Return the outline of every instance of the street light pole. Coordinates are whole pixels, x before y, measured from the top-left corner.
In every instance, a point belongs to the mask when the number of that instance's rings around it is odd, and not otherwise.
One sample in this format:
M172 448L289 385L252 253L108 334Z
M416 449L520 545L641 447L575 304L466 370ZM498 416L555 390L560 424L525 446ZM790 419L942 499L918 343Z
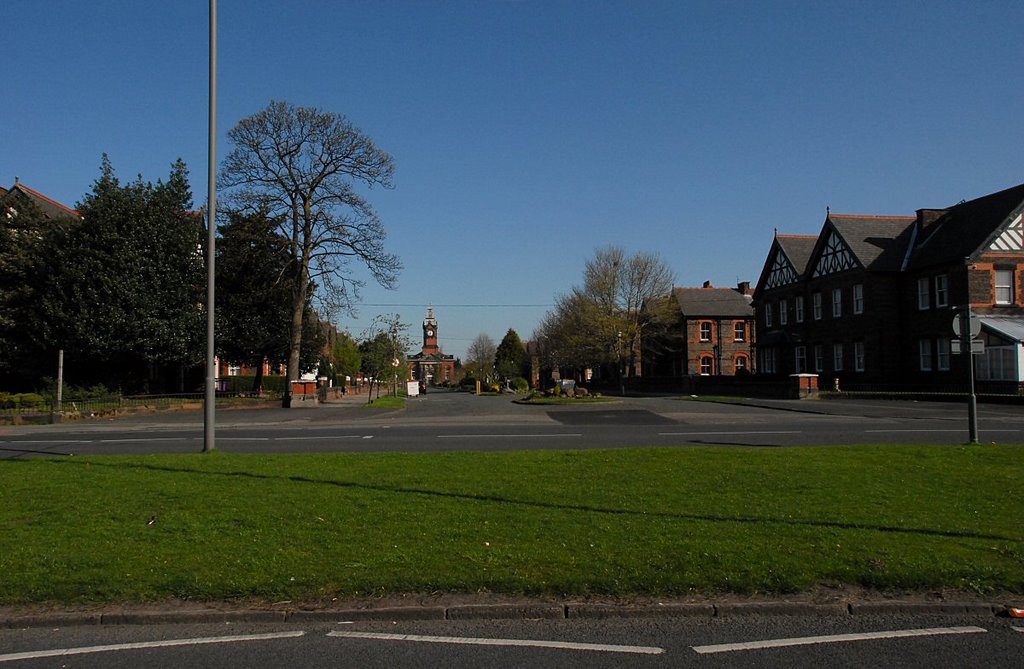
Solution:
M207 344L206 356L207 367L204 408L204 435L203 452L209 452L215 449L215 409L216 391L215 387L217 370L214 341L215 323L215 246L216 224L216 0L209 0L209 33L210 37L209 70L209 124L208 147L208 209L207 232Z

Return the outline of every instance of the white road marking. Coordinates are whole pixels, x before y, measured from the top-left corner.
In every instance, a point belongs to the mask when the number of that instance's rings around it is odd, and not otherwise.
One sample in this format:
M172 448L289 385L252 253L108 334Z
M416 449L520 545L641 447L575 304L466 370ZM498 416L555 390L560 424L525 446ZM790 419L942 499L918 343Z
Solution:
M960 432L964 432L963 428L957 429L898 429L876 430L865 430L864 433L885 433L908 432L912 433L919 432L953 433ZM1011 429L983 429L982 432L1018 432L1021 430Z
M830 643L914 637L961 634L987 633L984 628L969 626L963 627L937 628L927 628L912 630L900 630L807 637L789 638L737 643L694 646L693 648L697 653L704 654L753 650Z
M98 443L127 443L142 442L149 443L147 442L174 441L181 441L181 438L157 438L139 437L137 438L107 439L100 439L95 441Z
M663 648L643 646L632 646L537 640L434 636L360 632L329 632L328 636L333 637L378 640L409 641L417 642L474 645L531 647L608 652L643 654L661 654L665 652Z
M117 651L194 645L266 640L299 637L305 635L303 631L277 633L212 637L143 642L96 646L21 652L0 655L0 662L6 662L22 660Z
M323 435L319 436L287 437L278 437L272 439L275 441L292 441L340 439L362 439L369 438L361 435Z
M716 435L764 435L787 434L800 434L802 431L711 431L701 432L661 432L658 436L679 436Z
M553 433L549 434L466 434L446 435L448 434L437 435L437 438L446 439L475 438L538 438L561 437L582 437L582 433Z
M1011 630L1012 629L1018 632L1024 633L1024 627L1011 626Z

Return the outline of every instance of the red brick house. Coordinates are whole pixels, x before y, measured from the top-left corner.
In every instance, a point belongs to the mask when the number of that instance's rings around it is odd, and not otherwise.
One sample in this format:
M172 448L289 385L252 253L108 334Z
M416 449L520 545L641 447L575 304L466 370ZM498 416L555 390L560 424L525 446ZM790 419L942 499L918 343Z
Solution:
M1024 383L1022 274L1024 269L1024 185L940 209L919 209L914 216L848 216L829 212L817 237L775 235L752 299L756 314L758 367L760 374L780 376L797 373L817 373L822 388L873 385L940 390L961 388L967 377L966 356L954 354L952 322L957 311L969 305L979 322L986 352L973 358L979 380L1017 385Z
M444 354L439 346L437 321L431 306L422 324L423 336L423 344L420 352L407 358L408 378L430 385L439 385L455 381L455 359L453 355Z
M742 282L735 288L714 288L709 281L700 288L674 288L664 317L668 321L643 340L643 362L644 376L648 378L673 379L697 375L706 376L730 376L752 371L753 360L754 320L749 282Z

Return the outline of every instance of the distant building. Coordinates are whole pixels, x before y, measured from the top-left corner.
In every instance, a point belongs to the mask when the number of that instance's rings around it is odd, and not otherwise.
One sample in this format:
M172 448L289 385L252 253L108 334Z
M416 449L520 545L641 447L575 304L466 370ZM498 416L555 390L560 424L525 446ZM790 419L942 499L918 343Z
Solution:
M797 373L818 373L821 389L885 383L887 387L926 388L936 390L962 388L967 378L967 358L974 361L977 379L1019 389L1024 381L1024 301L1022 279L1024 267L1024 184L942 209L919 209L914 216L859 216L828 213L818 236L775 235L753 297L757 326L758 373L781 376ZM976 356L955 355L954 317L969 304L980 325L984 353Z
M668 301L663 323L643 340L643 369L645 378L671 379L696 375L713 376L742 374L752 371L752 348L754 340L754 316L749 282L740 282L736 288L714 288L709 281L700 288L674 288L672 296L661 299Z
M453 355L444 354L438 343L438 325L431 306L422 324L423 344L420 352L407 358L407 365L410 379L423 382L429 385L439 385L453 382L455 378L455 359Z
M25 205L37 208L47 220L55 220L65 218L80 218L78 211L60 203L26 186L16 179L15 183L9 190L0 187L0 200L4 201L4 215L7 222L17 217L21 209L20 205Z

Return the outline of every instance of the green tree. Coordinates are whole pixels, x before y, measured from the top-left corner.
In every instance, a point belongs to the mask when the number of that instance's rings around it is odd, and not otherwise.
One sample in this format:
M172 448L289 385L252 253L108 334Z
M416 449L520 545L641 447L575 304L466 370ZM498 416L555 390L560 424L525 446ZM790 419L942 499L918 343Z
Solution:
M288 363L288 379L298 379L303 331L303 319L311 284L321 287L320 298L330 307L350 307L362 283L347 267L353 259L363 264L378 283L389 288L394 287L401 265L397 257L384 251L385 229L371 206L355 189L356 185L392 187L393 166L392 157L377 147L368 136L349 122L343 115L272 101L267 108L239 122L228 134L234 146L222 165L220 181L237 210L264 211L279 224L281 235L287 239L292 273L291 318Z
M381 382L391 382L397 378L403 380L407 377L406 353L413 345L413 340L408 336L409 325L401 321L399 314L378 315L372 322L365 335L364 344L360 346L363 371L372 378L368 401L372 395L374 382L376 382L379 396Z
M554 309L546 313L534 336L546 343L543 348L548 356L557 355L559 365L582 368L591 367L613 367L614 376L631 375L639 356L639 343L647 331L666 316L659 311L668 308L669 302L661 299L671 293L675 280L674 273L657 254L643 253L628 255L620 247L608 246L595 252L594 257L585 261L583 286L575 287L566 295L557 297Z
M71 224L72 218L50 220L43 211L15 191L4 195L0 200L0 387L38 389L40 378L55 369L56 359L43 356L44 350L38 334L42 323L38 308L40 273L45 270L45 239L52 228Z
M346 377L355 377L362 364L362 355L357 344L348 332L339 332L333 343L331 349L331 358L336 374L343 382Z
M46 238L46 268L41 272L40 307L44 323L38 335L53 349L64 348L67 371L79 386L98 382L128 391L185 390L187 369L201 362L203 355L203 315L204 261L199 252L204 221L193 211L187 168L180 160L173 164L167 181L120 183L107 156L103 157L100 177L91 191L77 207L82 219L54 228Z
M216 341L218 355L232 362L245 364L257 369L252 388L255 393L262 389L263 360L279 365L286 361L289 341L291 281L287 241L276 233L278 223L262 212L251 214L228 212L226 223L220 226L220 237L217 244L216 283L217 288L216 321L217 326Z
M494 365L497 372L502 379L509 381L516 377L524 377L528 375L527 371L528 360L526 348L516 331L510 328L497 347L494 359Z

